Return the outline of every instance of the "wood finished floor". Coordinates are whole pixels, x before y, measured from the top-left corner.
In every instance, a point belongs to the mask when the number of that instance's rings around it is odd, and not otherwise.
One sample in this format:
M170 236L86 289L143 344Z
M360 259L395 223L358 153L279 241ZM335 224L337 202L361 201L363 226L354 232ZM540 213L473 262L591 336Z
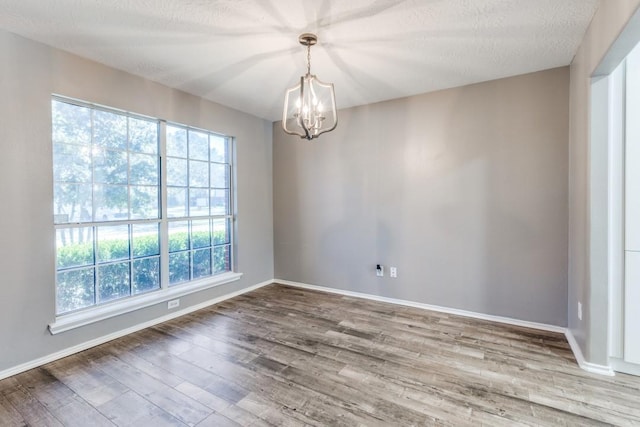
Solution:
M0 386L0 425L5 426L144 426L329 425L333 426L368 425L476 425L499 426L530 425L640 425L640 378L620 374L612 378L585 373L578 367L563 335L399 306L276 285L272 285L1 381Z

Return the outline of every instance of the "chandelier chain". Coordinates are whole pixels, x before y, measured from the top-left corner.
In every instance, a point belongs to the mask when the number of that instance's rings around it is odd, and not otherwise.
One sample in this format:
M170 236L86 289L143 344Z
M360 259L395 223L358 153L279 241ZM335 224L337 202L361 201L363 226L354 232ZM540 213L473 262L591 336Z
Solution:
M311 57L310 52L311 46L308 42L307 47L307 74L310 74L310 65Z

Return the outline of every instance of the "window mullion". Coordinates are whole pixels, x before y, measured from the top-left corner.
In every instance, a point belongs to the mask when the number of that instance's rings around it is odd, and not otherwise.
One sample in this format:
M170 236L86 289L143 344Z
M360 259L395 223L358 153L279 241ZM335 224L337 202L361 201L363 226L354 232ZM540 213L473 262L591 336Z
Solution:
M93 231L93 236L94 262L93 266L94 272L94 281L93 285L94 295L94 303L95 305L99 304L99 285L98 287L100 276L99 278L98 247L98 227L92 227Z
M129 277L129 296L134 295L134 281L133 254L134 250L133 243L133 225L128 223L129 249L129 257L128 261Z
M127 142L126 147L127 169L127 188L128 196L127 217L128 221L132 219L132 214L133 210L132 208L131 167L131 152L132 148L131 143L131 138L130 119L128 115L126 117L126 134ZM129 281L129 296L134 295L134 282L133 259L133 226L128 222L127 225L129 243L128 241L129 253L128 261Z
M90 156L91 162L91 199L92 211L91 218L92 222L96 221L97 206L95 192L96 184L95 180L96 168L94 156L95 140L95 111L92 107L90 110L90 148L91 152ZM99 283L98 252L98 227L94 225L92 228L93 238L93 251L94 261L93 266L94 274L93 289L94 305L99 304Z
M161 193L160 197L161 201L160 238L161 289L168 289L169 285L169 237L168 228L167 177L166 134L167 130L166 121L161 120L159 136L160 140L160 189Z
M229 252L229 267L231 271L236 271L237 248L235 240L237 228L237 224L235 200L237 200L236 195L235 170L236 157L235 142L235 138L227 137L226 140L226 154L229 167L229 188L227 217L230 217L230 237L229 241L230 245Z

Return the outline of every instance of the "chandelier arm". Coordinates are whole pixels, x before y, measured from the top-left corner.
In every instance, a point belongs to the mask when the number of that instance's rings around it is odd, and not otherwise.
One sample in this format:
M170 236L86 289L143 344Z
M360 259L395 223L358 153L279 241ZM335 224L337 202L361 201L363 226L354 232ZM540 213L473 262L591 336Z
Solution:
M300 92L299 99L300 103L298 121L299 125L300 125L306 134L302 137L309 140L312 138L309 130L305 122L304 111L303 112L304 104L304 83L305 77L301 77L300 86Z

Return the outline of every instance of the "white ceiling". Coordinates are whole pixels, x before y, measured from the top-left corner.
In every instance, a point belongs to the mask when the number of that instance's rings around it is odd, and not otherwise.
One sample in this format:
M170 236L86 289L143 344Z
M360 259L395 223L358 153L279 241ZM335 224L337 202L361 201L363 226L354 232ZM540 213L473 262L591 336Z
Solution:
M594 0L56 0L0 0L0 27L23 36L270 120L280 119L285 87L293 86L305 71L306 52L296 39L301 32L315 32L320 43L312 49L312 72L325 82L334 82L339 109L364 104L566 65L570 63L599 2Z

